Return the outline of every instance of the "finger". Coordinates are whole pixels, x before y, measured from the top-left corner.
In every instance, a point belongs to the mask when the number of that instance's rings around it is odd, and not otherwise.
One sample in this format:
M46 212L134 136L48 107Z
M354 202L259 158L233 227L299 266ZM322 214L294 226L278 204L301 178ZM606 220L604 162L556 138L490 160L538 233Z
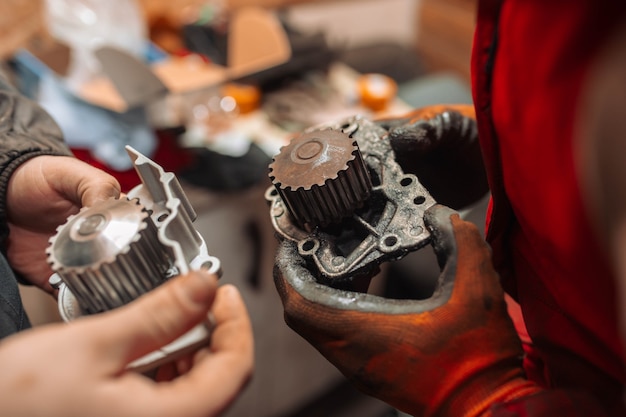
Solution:
M252 371L254 358L253 353L253 339L251 326L245 305L237 289L230 285L224 285L218 289L212 311L215 321L215 326L211 336L210 353L206 354L204 348L196 358L196 362L190 371L171 382L159 386L158 402L159 414L166 416L176 416L185 415L194 416L215 415L224 410L235 398L248 381ZM154 408L154 404L145 397L147 410Z
M390 118L382 118L374 120L375 124L382 127L386 130L391 130L409 123L410 119L409 117L394 117Z
M460 251L461 247L474 249L474 253L479 254L478 249L482 250L481 255L489 255L490 249L477 228L473 223L461 219L459 213L448 207L438 204L427 209L424 215L424 221L425 225L431 234L432 244L437 256L442 258L444 266L454 256Z
M427 209L424 215L424 222L431 235L431 244L437 257L441 270L445 267L449 260L455 256L456 252L456 243L453 226L451 220L452 215L458 217L458 213L451 208L438 204Z
M121 187L118 181L112 176L96 168L87 165L82 181L77 185L78 194L80 198L80 202L82 206L91 206L99 202L112 198L118 198L120 195L120 191Z
M97 354L107 352L101 356L109 359L105 366L120 370L125 368L128 363L171 342L205 319L214 299L217 282L217 277L205 271L193 271L188 274L174 278L169 282L125 306L94 318L95 323L90 327L95 335L92 343Z
M422 153L432 151L439 146L440 139L445 136L441 123L443 118L448 118L452 114L456 114L460 119L469 118L474 118L475 114L472 106L464 105L432 105L416 109L406 115L403 119L404 123L388 124L390 133L389 137L392 144L397 153L409 152L414 153Z
M35 285L47 292L56 296L56 292L50 284L49 279L53 272L50 265L43 256L43 250L48 244L49 237L9 223L10 234L11 238L6 248L6 255L14 269L22 275L22 278L31 284Z
M212 338L211 349L215 352L221 352L238 351L242 353L251 353L253 343L251 325L245 304L237 288L232 285L224 285L218 291L212 312L215 323L215 327Z
M370 294L337 289L319 283L307 268L306 261L299 255L295 243L284 241L279 245L274 270L274 281L282 301L287 319L291 318L317 327L323 330L324 324L312 313L316 310L320 311L324 308L336 315L340 315L344 311L357 311L388 314L399 314L416 312L426 308L413 300L390 299Z
M90 206L98 202L111 198L117 198L120 194L120 186L118 182L114 177L103 171L77 159L68 157L60 164L57 160L53 161L55 169L49 171L53 173L49 182L50 186L57 189L59 193L69 200L80 206Z
M211 337L210 353L200 352L203 356L183 378L178 378L176 387L172 387L171 396L173 403L172 410L183 410L182 414L193 414L196 410L200 411L210 407L216 407L220 410L230 404L249 379L253 369L254 359L254 346L252 328L247 310L238 290L233 285L224 285L218 290L212 312L215 321L215 325ZM194 387L213 386L213 398L209 399L205 397L204 403L200 400L197 391L194 395L191 391ZM182 392L188 393L186 399L180 398Z
M449 284L454 283L454 293L462 293L466 299L470 299L472 294L478 298L484 298L486 291L493 291L495 299L500 297L501 288L499 284L499 278L492 265L490 248L474 224L464 220L453 210L441 205L436 205L427 210L424 217L425 226L430 230L433 241L432 245L438 258L443 266L438 285L438 291L445 294L436 294L441 298L445 298L449 289ZM440 290L445 287L445 291Z
M461 104L442 104L438 105L431 105L416 109L406 115L413 123L421 120L430 120L445 112L456 112L466 117L475 118L475 110L473 105Z

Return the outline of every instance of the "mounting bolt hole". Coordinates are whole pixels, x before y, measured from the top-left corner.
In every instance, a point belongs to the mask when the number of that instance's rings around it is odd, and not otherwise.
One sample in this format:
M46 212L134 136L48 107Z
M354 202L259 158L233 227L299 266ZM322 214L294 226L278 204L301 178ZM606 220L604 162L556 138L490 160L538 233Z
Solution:
M211 270L213 266L213 262L211 261L207 261L203 263L202 262L201 268L208 270Z
M410 185L413 183L413 179L410 177L403 177L400 182L401 186L405 187Z
M166 213L159 215L157 219L159 222L163 222L164 221L168 218L168 214Z
M342 132L350 137L356 132L358 128L358 124L354 122L348 122L340 126L340 128Z
M278 192L278 191L275 186L272 185L267 189L264 196L266 200L272 201L273 200L279 195Z
M318 241L314 239L310 239L299 243L299 250L300 254L305 255L313 254L317 250L319 245Z
M389 236L385 238L383 242L385 246L390 247L391 247L396 245L398 241L397 237L393 236Z
M423 196L418 196L413 200L414 204L419 205L423 204L425 202L426 198Z

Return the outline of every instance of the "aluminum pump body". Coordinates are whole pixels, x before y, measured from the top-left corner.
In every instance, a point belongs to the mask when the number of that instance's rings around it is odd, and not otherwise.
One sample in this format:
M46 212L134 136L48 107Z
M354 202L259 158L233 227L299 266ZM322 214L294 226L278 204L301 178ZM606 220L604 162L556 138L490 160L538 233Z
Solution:
M173 277L201 267L220 275L220 260L209 254L203 238L193 226L196 215L175 175L164 171L161 166L128 146L127 151L141 180L124 198L107 200L90 207L85 207L59 227L46 252L54 273L49 281L58 290L58 305L61 316L67 323L84 315L96 314L120 307L147 293ZM140 371L150 370L206 342L210 335L210 324L207 320L173 342L133 362L128 368Z

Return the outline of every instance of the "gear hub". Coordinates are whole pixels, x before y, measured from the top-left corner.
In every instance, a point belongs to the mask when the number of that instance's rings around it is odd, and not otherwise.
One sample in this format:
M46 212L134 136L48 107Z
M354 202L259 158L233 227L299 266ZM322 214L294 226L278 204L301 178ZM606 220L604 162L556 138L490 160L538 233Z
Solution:
M327 129L304 134L294 139L280 150L270 165L270 179L295 221L302 226L326 226L332 223L336 223L349 216L367 200L372 187L371 181L356 140L339 130Z
M47 250L49 262L54 270L62 279L77 299L84 313L95 314L121 306L148 292L166 280L168 271L172 265L171 258L158 242L158 230L146 210L136 200L112 199L93 207L85 208L58 228Z

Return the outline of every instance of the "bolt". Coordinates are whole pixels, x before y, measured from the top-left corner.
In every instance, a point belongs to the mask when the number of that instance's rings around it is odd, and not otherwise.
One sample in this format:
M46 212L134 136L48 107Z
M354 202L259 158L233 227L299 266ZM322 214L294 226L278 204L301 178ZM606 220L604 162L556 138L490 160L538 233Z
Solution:
M323 150L323 146L319 139L314 139L305 143L298 147L296 153L296 157L301 160L307 160L312 159L318 156Z
M99 214L95 214L88 217L81 222L78 229L78 234L82 236L87 236L96 232L102 229L103 225L106 223L106 219L103 215Z

